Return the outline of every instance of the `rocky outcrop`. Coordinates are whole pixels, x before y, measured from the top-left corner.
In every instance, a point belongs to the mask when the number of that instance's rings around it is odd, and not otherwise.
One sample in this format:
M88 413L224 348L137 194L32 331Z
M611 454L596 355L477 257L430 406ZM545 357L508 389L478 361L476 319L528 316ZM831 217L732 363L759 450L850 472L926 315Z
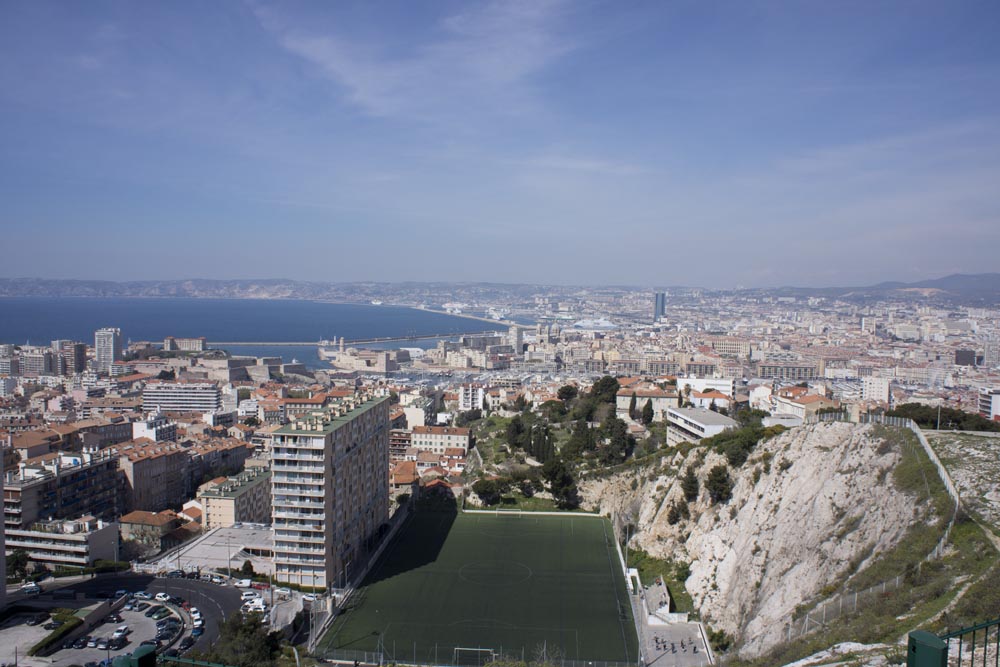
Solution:
M785 625L798 606L816 598L825 587L837 587L851 570L861 569L877 555L895 546L913 522L925 520L924 509L915 508L911 498L895 489L891 473L901 453L874 436L872 427L835 423L799 427L758 445L744 465L730 472L733 482L731 500L713 506L704 485L710 469L727 463L723 456L700 447L651 467L581 484L581 491L587 504L632 520L638 527L632 543L657 557L680 559L691 563L691 576L685 583L704 619L738 640L742 657L757 657L781 641ZM691 465L700 479L698 499L689 504L690 519L669 524L670 506L684 502L679 477Z

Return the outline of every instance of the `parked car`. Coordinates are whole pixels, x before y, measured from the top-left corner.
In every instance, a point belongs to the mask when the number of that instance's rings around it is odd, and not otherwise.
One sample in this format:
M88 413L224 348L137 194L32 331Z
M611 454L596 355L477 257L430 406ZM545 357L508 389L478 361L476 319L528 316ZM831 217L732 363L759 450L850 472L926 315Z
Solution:
M112 638L109 644L109 649L115 651L121 650L125 646L127 641L125 636L120 636L122 637Z
M73 647L75 649L83 649L87 647L87 644L90 639L87 635L79 638L74 642Z
M217 576L212 576L211 579L211 583L215 584L220 585L224 583L224 581L221 577Z
M123 619L120 615L116 613L111 613L105 620L105 622L110 623L121 623Z
M213 576L209 573L205 573L201 574L200 579L203 581L210 582Z
M98 640L96 648L99 650L108 650L110 642L108 638L102 638Z
M163 655L167 657L176 657L179 655L179 651L177 649L171 648L163 652Z
M200 637L204 632L204 628L202 627L197 627L193 629L191 633L191 637L196 638Z
M143 612L150 608L150 603L145 601L139 603L134 610L138 612Z
M128 625L122 625L115 629L113 634L113 638L126 637L131 631Z
M87 643L87 648L96 648L100 640L100 638L96 636L90 636Z
M117 598L123 597L129 595L128 591L127 591L123 589L119 589L114 593L114 597Z
M291 589L286 587L279 587L275 589L275 593L279 595L290 596L291 594Z
M307 593L302 595L302 600L306 602L312 602L316 600L317 599L316 595Z
M196 640L189 636L182 639L178 647L180 651L185 651L193 646Z
M62 626L64 622L57 620L53 620L44 624L43 628L47 630L54 630Z
M169 578L182 578L186 575L183 571L179 570L175 570L168 572L166 576Z
M164 592L160 592L155 595L155 600L159 602L168 602L171 600L171 596Z
M25 623L30 626L35 626L40 624L44 622L48 618L47 614L42 613L31 616Z
M153 595L145 591L139 591L134 594L134 597L143 600L153 600Z
M246 591L241 594L241 600L247 601L257 599L261 597L260 593L251 591Z
M188 579L198 579L200 574L196 571L190 571L192 572L187 572L185 576Z
M148 639L141 642L140 645L141 646L147 645L152 646L157 646L157 647L162 643L154 639Z
M163 610L164 608L158 605L155 605L150 607L144 614L147 618L151 618L157 613Z
M199 617L202 615L201 614L200 610L196 607L190 607L189 612L193 618L195 617Z

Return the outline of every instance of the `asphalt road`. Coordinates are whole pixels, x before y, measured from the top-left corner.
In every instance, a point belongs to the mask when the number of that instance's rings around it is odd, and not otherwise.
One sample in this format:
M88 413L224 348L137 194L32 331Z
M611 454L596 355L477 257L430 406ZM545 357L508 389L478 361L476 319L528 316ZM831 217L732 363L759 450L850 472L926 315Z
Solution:
M150 593L165 592L173 596L179 596L201 611L205 622L205 632L195 645L195 650L215 642L219 635L219 626L228 615L239 612L242 604L239 590L231 586L218 585L198 580L160 578L149 575L128 573L119 575L104 575L65 587L82 593L88 597L96 597L97 592L106 591L112 593L120 589L135 592L144 590ZM190 630L189 618L186 627ZM43 594L42 599L49 597Z

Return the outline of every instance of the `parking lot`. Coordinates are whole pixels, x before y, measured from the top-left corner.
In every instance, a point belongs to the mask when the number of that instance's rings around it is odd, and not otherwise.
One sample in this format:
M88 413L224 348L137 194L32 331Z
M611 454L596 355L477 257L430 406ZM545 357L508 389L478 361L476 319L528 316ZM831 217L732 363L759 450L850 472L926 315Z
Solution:
M28 625L28 621L32 616L36 616L38 612L26 612L16 614L7 619L0 627L0 663L15 664L15 647L17 647L17 662L18 666L34 664L23 660L28 649L46 636L50 631L43 628L41 624L35 625Z
M119 625L129 626L125 644L116 650L99 649L95 646L80 648L63 648L46 658L30 658L25 655L28 649L50 633L40 625L29 625L28 620L46 610L59 607L80 608L91 606L112 596L117 591L157 593L164 593L183 601L183 606L175 602L137 601L166 609L162 613L176 620L174 633L161 635L164 650L168 647L179 648L180 642L190 637L193 627L191 616L185 609L194 606L202 617L202 626L191 650L206 650L218 637L220 625L228 615L239 612L241 605L240 590L228 585L217 585L206 581L177 578L159 578L149 575L123 574L102 576L61 586L56 592L49 587L39 595L17 601L38 611L19 613L6 620L0 630L0 663L14 664L16 646L18 666L47 665L85 665L135 651L143 641L154 639L158 634L157 619L145 616L149 606L141 610L118 610L121 620L113 620L102 623L85 634L98 639L109 639Z
M152 639L157 633L156 621L145 616L143 612L133 611L120 611L121 621L107 621L93 630L88 634L95 640L109 640L117 628L123 625L127 625L130 631L126 638L126 644L120 649L116 650L92 648L65 648L51 655L50 659L57 664L85 664L89 662L96 662L134 651L142 641ZM175 613L173 616L179 623L183 623Z

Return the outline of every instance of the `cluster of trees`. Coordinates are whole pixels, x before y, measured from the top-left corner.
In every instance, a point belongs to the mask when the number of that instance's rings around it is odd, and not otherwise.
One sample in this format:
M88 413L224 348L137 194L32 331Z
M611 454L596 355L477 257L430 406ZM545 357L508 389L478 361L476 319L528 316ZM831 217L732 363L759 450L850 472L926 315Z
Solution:
M542 467L542 476L549 485L556 505L561 509L573 509L579 506L580 501L577 486L565 462L558 458L553 458Z
M562 509L573 509L578 507L580 501L577 486L567 465L557 457L553 457L543 465L541 469L519 470L515 471L509 476L479 479L472 485L472 489L485 505L490 506L500 504L504 495L516 490L526 497L531 497L547 483L556 505Z
M637 395L633 392L630 402L628 411L631 419L635 421L640 421L647 426L652 423L654 416L654 411L651 398L647 400L641 410L638 409L637 402Z
M482 410L478 409L472 409L472 410L461 412L456 416L455 422L455 426L460 427L465 427L474 422L483 418Z
M27 552L18 548L12 552L6 559L6 571L5 576L9 579L22 579L26 577L27 573L27 568L29 561L29 557Z
M551 429L548 424L542 424L531 422L527 422L518 415L508 423L506 431L506 442L513 448L518 448L523 450L530 456L543 463L547 462L556 456L554 441Z
M274 664L281 653L280 632L270 632L259 614L244 615L237 613L227 617L220 627L220 636L209 652L202 656L205 661L238 667L255 667Z
M979 415L952 408L939 408L913 403L909 403L898 406L886 414L892 416L911 419L920 427L926 429L937 429L940 415L940 425L942 429L953 430L983 431L991 431L1000 432L1000 422L994 422Z

